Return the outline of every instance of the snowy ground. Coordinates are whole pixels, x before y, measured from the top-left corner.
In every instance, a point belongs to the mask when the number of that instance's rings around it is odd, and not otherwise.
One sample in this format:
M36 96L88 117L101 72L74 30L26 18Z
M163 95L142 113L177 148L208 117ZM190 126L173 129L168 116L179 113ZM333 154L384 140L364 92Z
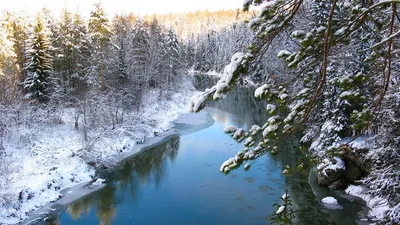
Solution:
M374 219L381 220L383 219L390 208L387 200L380 197L370 195L370 194L366 193L366 192L362 186L360 186L350 185L345 191L347 194L355 196L360 198L364 200L367 204L370 209L369 214L370 217Z
M143 107L138 114L134 113L127 115L125 119L126 123L121 124L113 129L93 129L88 136L88 141L84 142L82 129L74 129L74 108L59 109L53 113L42 112L37 121L16 121L13 127L0 135L0 146L4 146L4 151L0 151L0 197L0 224L15 224L27 218L29 213L48 203L61 198L60 190L85 182L91 181L96 171L92 165L98 163L109 166L116 164L121 157L139 141L157 134L168 129L171 122L181 114L187 112L188 97L192 95L193 89L185 88L179 93L173 94L170 98L160 101L158 91L148 93L145 97ZM30 115L7 115L10 119L15 118L22 120ZM28 114L37 113L36 111L20 110ZM192 85L185 84L181 87Z

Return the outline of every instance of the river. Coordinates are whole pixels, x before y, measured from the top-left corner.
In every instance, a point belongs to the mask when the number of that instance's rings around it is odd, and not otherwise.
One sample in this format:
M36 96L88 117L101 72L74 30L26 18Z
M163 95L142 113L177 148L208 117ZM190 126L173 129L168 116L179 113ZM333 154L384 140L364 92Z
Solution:
M107 184L104 188L73 203L57 218L48 219L46 224L60 224L64 225L77 224L100 224L104 225L115 224L173 224L177 225L222 224L254 225L269 224L269 216L276 211L272 204L279 203L279 197L287 190L293 201L293 207L298 210L293 224L319 224L323 225L336 224L356 224L363 209L360 203L345 203L346 199L339 199L346 207L342 209L327 209L320 202L319 196L314 196L315 189L320 193L329 194L329 190L325 189L321 192L320 187L314 188L314 192L309 183L309 170L297 171L295 170L287 175L282 174L283 168L288 165L295 169L300 162L306 162L297 144L296 137L283 143L282 151L276 156L267 154L258 159L247 172L242 167L225 174L219 171L221 163L233 156L243 148L243 144L238 143L222 131L225 126L232 125L247 128L253 124L262 122L267 118L264 105L252 99L254 89L244 88L237 88L229 97L211 105L206 110L215 122L210 126L195 132L184 132L179 135L172 136L156 146L147 150L127 161L115 171L107 175ZM186 130L185 124L175 124L176 129Z

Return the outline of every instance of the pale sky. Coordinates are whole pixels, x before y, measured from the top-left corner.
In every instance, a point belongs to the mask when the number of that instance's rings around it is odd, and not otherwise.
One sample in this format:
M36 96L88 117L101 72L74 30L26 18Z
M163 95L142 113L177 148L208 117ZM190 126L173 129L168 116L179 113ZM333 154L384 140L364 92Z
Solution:
M241 8L242 6L243 0L100 0L104 9L108 16L112 16L116 13L128 13L133 12L137 14L167 13L172 12L176 12L193 11L207 9L211 11L222 9L226 9ZM82 15L87 16L93 8L93 4L99 2L99 0L0 0L0 11L7 10L22 10L34 13L40 11L44 6L56 14L60 13L62 8L66 5L71 11L75 11L78 7Z

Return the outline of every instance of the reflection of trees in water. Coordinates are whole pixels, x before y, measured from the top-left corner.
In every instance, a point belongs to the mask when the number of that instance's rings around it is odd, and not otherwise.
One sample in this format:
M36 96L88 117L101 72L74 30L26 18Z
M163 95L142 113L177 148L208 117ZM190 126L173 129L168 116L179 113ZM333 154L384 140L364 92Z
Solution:
M115 172L114 180L104 188L72 205L68 206L67 211L70 216L75 220L78 220L83 214L88 215L92 206L96 209L96 214L99 219L101 225L109 225L116 213L115 205L118 203L115 198L115 194L117 190L121 192L129 191L133 199L135 199L139 184L146 184L153 178L154 183L158 187L165 177L166 166L168 165L168 160L173 163L178 153L180 142L180 136L174 137L167 141L136 156L128 161ZM59 223L48 223L53 225Z
M172 163L177 155L180 143L180 137L174 137L168 141L149 150L141 154L129 161L129 164L131 164L131 175L136 176L141 184L145 184L150 181L151 178L153 178L157 188L159 186L164 178L168 161L165 159L169 158Z
M292 170L285 178L285 180L289 194L292 197L294 209L299 210L296 214L295 212L296 217L293 224L305 224L303 225L315 224L334 225L335 223L328 212L320 205L313 192L308 182L308 176L309 172L308 167L309 163L305 155L299 149L299 139L295 136L301 136L297 135L286 140L280 147L281 151L277 156L282 162L283 166L289 165ZM301 163L305 164L303 171L298 171L297 166Z
M107 185L100 193L99 195L94 202L95 208L96 206L97 213L96 213L99 219L101 225L110 225L111 221L114 216L116 212L115 207L114 194L116 190L115 186Z
M250 87L237 87L230 91L225 98L209 104L210 107L214 107L227 112L236 116L242 119L242 124L238 124L241 126L250 126L254 124L260 124L265 122L267 118L266 108L264 103L254 98L254 88Z
M218 100L219 101L209 103L208 106L216 108L227 112L234 115L244 120L240 121L239 122L238 126L243 127L247 127L256 124L264 123L267 118L267 114L265 106L265 103L254 98L255 87L235 87L227 94L226 98ZM212 86L217 82L219 78L213 76L198 74L194 75L194 85L197 90L203 90Z
M333 224L329 214L319 203L315 197L308 183L308 170L300 171L296 171L297 166L302 162L306 162L306 158L303 153L299 150L298 138L299 134L283 142L280 146L280 153L276 157L281 161L284 166L289 165L293 170L285 179L290 196L291 195L295 209L301 209L296 214L296 219L295 224ZM268 117L265 106L261 101L257 101L254 97L254 92L255 88L245 87L233 88L228 94L226 98L209 104L209 106L214 107L244 119L239 122L238 126L243 127L248 127L254 124L263 124ZM195 75L195 87L201 90L210 87L216 83L215 78L205 75ZM285 191L281 190L282 194Z
M203 91L207 88L209 88L212 86L216 84L219 79L220 78L216 76L212 76L200 74L195 74L194 77L193 82L193 86L198 90Z
M113 185L108 185L100 191L88 196L88 197L84 198L78 202L68 206L67 211L70 216L75 220L78 220L83 214L88 215L93 206L96 210L96 214L99 219L101 225L109 225L114 217L116 212L115 208L116 202L114 198L116 189Z
M57 217L48 217L45 222L44 224L47 225L60 225L60 223ZM40 224L42 224L41 222Z
M89 214L91 205L92 203L90 199L91 198L85 198L81 200L78 203L70 205L67 209L68 214L75 220L78 220L81 216L82 214L87 215Z

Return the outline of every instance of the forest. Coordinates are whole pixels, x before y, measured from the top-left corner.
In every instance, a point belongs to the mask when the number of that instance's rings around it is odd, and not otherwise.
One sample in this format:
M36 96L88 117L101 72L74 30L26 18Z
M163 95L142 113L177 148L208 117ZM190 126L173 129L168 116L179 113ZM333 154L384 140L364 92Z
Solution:
M262 124L254 124L249 130L229 125L223 130L243 145L243 150L221 164L220 172L227 173L242 165L246 170L259 158L266 154L280 154L282 142L295 135L299 136L300 150L310 158L307 163L300 162L297 168L306 166L318 168L318 183L333 189L343 189L355 185L363 187L362 193L352 193L367 201L378 224L400 224L399 164L400 154L400 35L399 0L326 1L320 0L305 1L301 0L275 1L245 0L243 10L202 11L159 15L109 15L100 3L94 5L90 16L64 9L59 17L45 8L36 14L28 16L20 12L0 12L0 209L0 224L14 224L25 220L27 213L36 210L39 206L60 198L59 190L79 183L91 181L99 169L111 168L123 159L122 153L133 146L168 130L172 121L186 111L199 112L210 102L226 98L230 91L240 86L255 86L254 98L265 104L269 119ZM215 85L198 92L193 85L193 78L197 73L220 78ZM39 181L31 184L35 176ZM283 173L290 173L290 167Z

